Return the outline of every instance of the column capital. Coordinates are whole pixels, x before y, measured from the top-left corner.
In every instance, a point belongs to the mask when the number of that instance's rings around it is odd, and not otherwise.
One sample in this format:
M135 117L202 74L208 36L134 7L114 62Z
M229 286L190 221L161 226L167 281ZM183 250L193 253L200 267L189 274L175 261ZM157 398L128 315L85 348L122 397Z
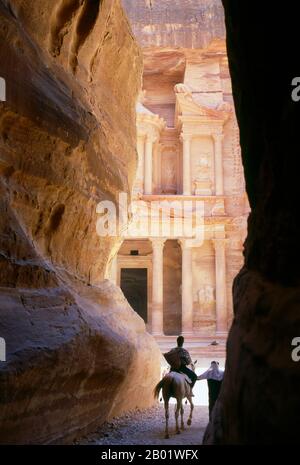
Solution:
M184 248L185 249L191 249L192 247L191 243L191 239L185 238L180 238L179 240L178 238L178 243L179 243L183 251Z
M180 135L180 140L183 141L191 141L191 140L193 136L194 135L183 133L183 131Z
M139 133L138 131L137 135L137 139L140 139L144 141L145 140L147 135L145 134L147 133Z
M215 142L222 142L224 138L224 134L223 132L219 132L217 133L212 133L212 138L213 138Z
M163 248L166 241L166 239L164 238L150 238L152 245L153 250L154 248L156 249Z
M150 143L154 144L156 141L157 143L158 137L153 134L148 134L148 132L145 136L146 138L146 143Z
M212 239L211 240L213 245L215 249L215 251L220 250L226 249L225 248L228 241L228 239L226 238L214 238Z

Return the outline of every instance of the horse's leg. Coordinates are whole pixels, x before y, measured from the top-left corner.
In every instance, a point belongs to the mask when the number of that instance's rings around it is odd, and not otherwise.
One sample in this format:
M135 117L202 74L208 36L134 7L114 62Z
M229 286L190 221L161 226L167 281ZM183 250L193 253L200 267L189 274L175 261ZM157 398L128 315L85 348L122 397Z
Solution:
M180 411L181 417L181 430L184 430L185 429L184 424L184 418L183 420L184 410L182 402L181 405Z
M178 424L179 413L182 406L182 400L181 398L177 398L176 410L175 411L176 427L176 433L179 434L180 434L179 423Z
M169 419L169 399L164 399L165 413L165 419L166 423L165 430L165 439L169 439L168 423Z
M190 404L190 413L187 423L190 426L192 423L192 418L194 406L193 401L191 395L190 397L189 395L188 400Z

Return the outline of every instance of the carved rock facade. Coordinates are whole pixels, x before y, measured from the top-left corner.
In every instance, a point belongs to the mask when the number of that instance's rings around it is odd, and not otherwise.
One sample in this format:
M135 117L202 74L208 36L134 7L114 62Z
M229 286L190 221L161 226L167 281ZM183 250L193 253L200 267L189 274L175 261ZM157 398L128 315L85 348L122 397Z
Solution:
M0 40L1 72L7 83L7 101L0 104L0 251L0 335L5 338L7 346L7 363L0 363L0 441L7 443L55 443L68 441L114 415L135 407L147 407L153 403L152 389L159 376L159 352L153 338L146 333L145 324L129 306L121 292L110 282L104 279L111 252L118 238L101 238L96 234L97 203L105 198L115 199L120 191L129 192L135 175L136 159L135 104L141 77L141 56L119 2L115 0L87 1L57 0L53 2L4 1L0 2Z
M243 265L243 245L249 208L244 183L237 122L235 117L224 35L224 21L221 3L212 1L184 1L184 15L182 2L152 2L150 6L143 2L123 1L138 41L143 47L144 66L143 89L137 106L138 172L133 191L136 202L136 235L132 226L123 243L112 268L111 278L120 285L126 295L132 295L128 275L147 273L147 279L142 278L141 285L147 293L146 302L136 301L132 306L142 314L149 330L156 338L162 349L172 345L177 334L185 334L188 348L196 351L195 356L225 357L225 342L232 319L232 285L234 277ZM192 233L185 235L181 227L190 214L192 225ZM197 28L193 33L193 13L198 17ZM197 227L198 212L202 219L201 226ZM220 345L215 347L210 345L216 338ZM173 32L167 37L163 34L168 28ZM164 15L170 20L162 26Z

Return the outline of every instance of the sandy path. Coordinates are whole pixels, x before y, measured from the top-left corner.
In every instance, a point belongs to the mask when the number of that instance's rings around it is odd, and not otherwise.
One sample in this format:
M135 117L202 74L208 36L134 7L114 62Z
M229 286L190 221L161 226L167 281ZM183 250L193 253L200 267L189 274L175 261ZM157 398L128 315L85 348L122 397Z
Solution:
M175 428L174 405L170 405L170 439L164 439L164 429L165 425L164 416L164 409L161 403L153 408L142 412L138 411L133 412L103 425L100 429L84 438L77 443L82 444L109 445L137 445L141 444L150 445L199 445L201 444L205 429L208 422L208 411L207 407L201 406L195 406L193 418L193 423L190 427L186 426L186 429L179 435L175 435ZM185 411L185 424L188 417L189 409L189 405L184 405Z

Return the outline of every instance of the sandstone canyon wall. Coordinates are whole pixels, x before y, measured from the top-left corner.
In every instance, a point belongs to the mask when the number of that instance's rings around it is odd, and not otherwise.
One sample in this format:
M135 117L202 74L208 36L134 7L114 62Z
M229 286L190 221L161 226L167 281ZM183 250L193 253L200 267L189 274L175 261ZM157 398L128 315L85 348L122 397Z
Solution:
M161 47L202 48L206 48L213 39L225 37L225 33L224 14L221 1L217 0L166 0L162 1L156 0L122 0L125 9L132 25L133 31L142 47L156 46Z
M292 100L292 79L299 75L298 31L299 5L287 6L277 3L262 2L258 8L251 2L236 2L232 0L223 0L226 16L228 50L237 115L240 127L241 143L247 190L252 210L249 220L245 254L245 265L235 280L233 296L234 300L234 321L228 338L226 372L219 401L215 410L213 420L207 431L205 442L209 444L299 444L300 390L300 362L292 361L292 339L300 336L300 318L299 299L300 295L299 200L299 136L300 104Z
M115 0L92 1L60 0L49 2L42 0L0 0L0 73L7 83L7 101L0 105L0 336L5 338L7 346L7 363L0 363L0 443L57 443L69 441L110 417L131 408L151 406L153 386L159 377L159 351L152 338L146 333L144 323L129 306L120 290L105 278L107 265L118 238L99 238L96 232L96 204L103 199L115 200L120 191L130 192L136 167L135 101L141 82L142 59L119 1Z

